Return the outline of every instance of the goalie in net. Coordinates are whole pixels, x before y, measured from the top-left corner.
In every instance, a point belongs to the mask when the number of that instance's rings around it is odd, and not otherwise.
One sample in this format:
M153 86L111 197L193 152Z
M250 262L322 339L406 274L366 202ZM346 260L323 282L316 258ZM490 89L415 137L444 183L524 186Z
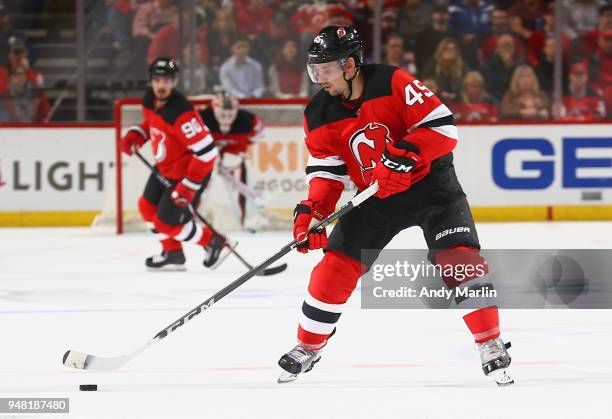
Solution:
M258 116L244 109L240 109L238 100L227 92L221 92L215 96L209 107L199 113L208 128L219 151L220 157L218 167L218 174L224 182L232 201L237 194L237 200L231 203L239 220L241 227L245 227L245 221L247 205L247 200L252 202L255 210L263 214L264 210L264 202L260 195L247 185L247 175L246 154L248 147L264 137L264 124Z

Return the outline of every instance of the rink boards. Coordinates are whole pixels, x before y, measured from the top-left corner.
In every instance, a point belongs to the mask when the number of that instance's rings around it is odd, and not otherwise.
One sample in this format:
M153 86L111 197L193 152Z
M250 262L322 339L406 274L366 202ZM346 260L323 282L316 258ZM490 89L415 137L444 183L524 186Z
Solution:
M468 125L459 127L460 139L455 154L457 172L478 221L563 220L599 220L612 219L612 137L609 124L535 124L531 125ZM113 127L64 127L51 128L0 128L0 226L89 225L98 213L113 211L116 200L115 140ZM250 150L249 171L250 185L261 191L272 211L288 217L293 206L306 195L304 169L308 155L303 142L303 132L300 127L267 127L265 138ZM124 211L135 211L138 197L148 174L137 160L126 158L123 163ZM217 181L207 205L224 212L228 195ZM350 190L345 193L345 198L355 191Z

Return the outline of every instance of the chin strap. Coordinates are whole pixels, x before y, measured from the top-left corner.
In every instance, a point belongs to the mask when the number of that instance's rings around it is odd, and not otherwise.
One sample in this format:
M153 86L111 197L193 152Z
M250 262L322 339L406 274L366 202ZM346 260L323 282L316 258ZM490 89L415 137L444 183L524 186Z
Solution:
M347 73L343 72L343 79L348 83L349 91L348 97L346 99L342 94L341 96L342 100L346 102L349 102L351 98L353 92L352 85L353 80L356 78L360 70L360 66L359 65L356 67L356 71L353 77L349 79L346 78L346 74Z

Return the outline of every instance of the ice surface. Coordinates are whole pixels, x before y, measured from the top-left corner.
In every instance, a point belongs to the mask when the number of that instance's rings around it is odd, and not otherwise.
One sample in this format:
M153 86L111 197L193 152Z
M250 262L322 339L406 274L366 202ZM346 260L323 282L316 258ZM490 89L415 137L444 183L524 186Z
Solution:
M501 312L503 338L512 340L514 387L498 388L483 375L467 329L457 311L393 310L360 310L358 293L350 300L337 332L316 368L293 384L276 385L278 357L294 345L297 316L311 269L321 254L289 254L285 259L290 268L279 276L257 277L121 369L106 373L64 369L60 360L67 348L108 356L123 355L149 340L153 335L245 271L232 257L215 272L201 266L202 250L188 246L188 272L145 273L143 259L159 249L153 237L144 235L115 236L94 234L88 229L0 229L0 397L70 397L71 418L372 418L612 418L612 316L606 310L507 310ZM612 248L612 223L585 223L479 224L480 241L488 248ZM239 250L255 264L290 240L289 233L243 234L233 235L240 241ZM424 247L419 230L410 230L397 237L389 246L396 248ZM78 392L78 384L98 384L99 392Z

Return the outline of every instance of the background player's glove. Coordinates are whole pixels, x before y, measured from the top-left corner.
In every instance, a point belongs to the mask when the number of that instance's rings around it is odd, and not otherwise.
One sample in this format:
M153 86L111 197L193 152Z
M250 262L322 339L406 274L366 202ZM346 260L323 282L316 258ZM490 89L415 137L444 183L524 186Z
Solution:
M193 200L198 190L200 189L201 185L186 178L184 178L181 182L177 184L171 194L171 197L175 205L180 207L184 207L190 204Z
M130 129L126 134L120 141L120 148L122 152L126 154L131 156L133 153L134 147L139 148L146 142L146 140L140 131L134 129Z
M313 201L309 200L304 200L297 205L294 211L294 218L293 235L295 240L299 242L305 240L307 235L308 242L307 245L298 246L297 250L303 253L307 253L309 250L313 250L323 248L327 245L328 241L325 229L320 233L314 233L308 234L308 231L317 221L323 218L318 212L313 209L314 205Z
M411 171L418 163L420 159L416 153L419 150L414 146L408 143L404 143L400 142L395 146L388 145L381 157L381 161L377 164L371 172L371 181L378 181L379 189L375 196L382 199L386 198L392 195L409 189L412 183L412 176Z

